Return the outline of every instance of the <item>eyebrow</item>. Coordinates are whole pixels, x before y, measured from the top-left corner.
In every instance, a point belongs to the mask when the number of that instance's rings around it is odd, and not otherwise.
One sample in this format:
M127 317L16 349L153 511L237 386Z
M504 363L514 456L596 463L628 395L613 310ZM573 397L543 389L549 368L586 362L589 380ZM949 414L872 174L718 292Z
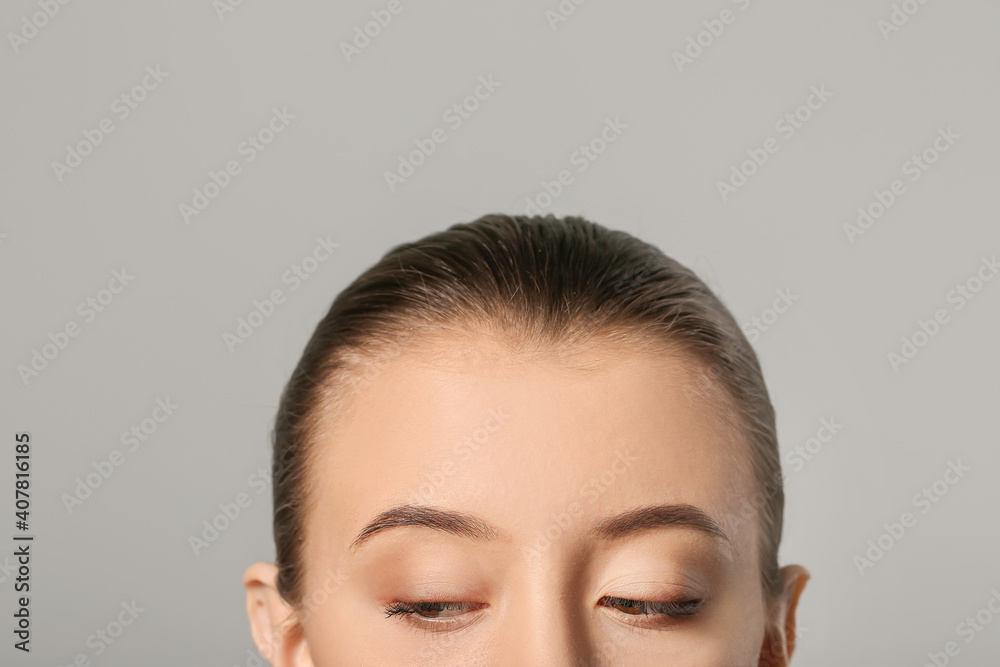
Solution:
M350 551L355 549L376 534L392 528L407 526L421 526L453 534L478 541L489 541L497 538L500 534L498 530L490 524L478 518L462 513L430 507L410 505L401 505L382 512L369 522L360 532L350 546Z
M725 542L730 542L729 538L716 521L696 506L684 504L668 504L651 506L633 509L608 518L600 522L592 531L598 536L607 540L618 539L657 528L669 526L676 526L692 528Z
M665 504L635 508L609 517L601 521L591 529L590 533L601 540L615 540L665 527L681 527L692 528L719 540L729 542L729 538L716 521L696 506L684 504ZM353 551L376 534L394 528L408 526L421 526L478 541L491 541L501 536L501 531L491 524L472 515L438 508L412 505L400 505L380 513L365 525L348 549Z

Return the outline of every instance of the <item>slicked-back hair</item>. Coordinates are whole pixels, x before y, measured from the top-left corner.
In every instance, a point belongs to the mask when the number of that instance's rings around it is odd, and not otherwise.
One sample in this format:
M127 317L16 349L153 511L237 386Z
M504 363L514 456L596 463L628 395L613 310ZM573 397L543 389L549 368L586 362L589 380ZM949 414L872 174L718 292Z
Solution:
M489 335L520 350L562 350L590 341L605 340L628 346L656 345L683 352L698 367L709 397L712 387L724 395L728 413L745 442L756 491L748 520L758 521L760 569L764 592L773 598L779 591L778 547L781 539L784 500L774 412L757 357L728 309L692 271L635 236L577 217L490 215L394 247L338 294L313 333L282 394L273 431L273 522L280 594L295 607L303 602L305 523L316 495L310 474L320 436L363 383L409 345L439 337Z

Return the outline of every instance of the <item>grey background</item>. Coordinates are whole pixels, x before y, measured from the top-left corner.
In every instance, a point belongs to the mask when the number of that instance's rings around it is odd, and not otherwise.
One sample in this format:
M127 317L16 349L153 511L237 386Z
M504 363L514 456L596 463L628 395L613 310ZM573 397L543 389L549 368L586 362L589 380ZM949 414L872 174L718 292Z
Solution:
M895 9L890 0L837 2L585 2L553 30L546 11L558 11L558 0L491 3L410 1L350 63L340 48L388 2L244 2L223 14L210 2L69 2L17 50L10 40L40 8L37 2L10 0L0 9L3 137L0 212L2 476L3 543L13 544L13 433L32 435L32 652L29 659L12 649L13 575L2 569L3 664L65 665L81 652L99 665L247 665L251 645L240 578L249 562L273 558L269 498L250 477L269 463L268 433L280 391L309 335L336 293L391 246L490 212L517 213L565 168L574 178L545 212L580 215L634 233L694 268L717 290L742 323L763 315L773 322L755 340L775 403L785 456L815 436L824 417L844 425L800 470L788 466L784 562L804 563L813 574L799 611L802 634L795 665L921 665L952 640L961 651L949 664L994 665L1000 652L1000 618L965 641L957 626L985 606L1000 581L997 329L1000 322L1000 280L990 281L959 311L947 294L1000 249L996 209L1000 4L984 0L898 3L919 8L898 30L882 34ZM392 192L383 174L439 126L448 139ZM222 337L277 287L287 300L232 353ZM772 136L781 148L724 202L716 184ZM894 371L887 357L941 307L951 316L914 358ZM243 169L188 225L178 210L232 159ZM852 244L844 228L897 178L906 192ZM125 461L72 513L61 499L117 448ZM243 492L252 503L197 556L188 539ZM123 448L119 435L150 416L159 397L180 406L135 453ZM861 575L854 560L907 510L918 522ZM38 376L23 382L18 369L71 321L82 328ZM144 611L100 657L86 641L133 599ZM597 136L609 116L628 126L583 173L570 161L574 151ZM275 106L296 116L251 163L237 151L240 143L266 126ZM115 127L61 182L52 167L106 117ZM727 8L734 19L693 62L679 69L673 56ZM956 461L971 469L924 515L911 500ZM340 245L294 292L281 276L313 251L318 236ZM455 130L442 115L490 75L501 85ZM915 183L902 169L948 126L959 137ZM99 293L122 266L135 279L87 324L77 305ZM111 104L142 81L147 65L169 74L121 121ZM806 102L812 85L833 93L789 139L774 124ZM767 314L780 289L797 298L776 320Z

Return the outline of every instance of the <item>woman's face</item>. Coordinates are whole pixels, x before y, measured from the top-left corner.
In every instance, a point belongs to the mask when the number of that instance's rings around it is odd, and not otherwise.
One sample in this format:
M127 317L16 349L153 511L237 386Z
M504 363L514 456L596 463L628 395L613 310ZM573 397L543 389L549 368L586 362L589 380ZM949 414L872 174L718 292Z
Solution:
M363 386L345 417L318 443L315 508L306 518L304 598L297 643L283 650L289 665L340 665L690 665L727 667L757 665L763 650L784 653L765 636L769 620L784 624L768 607L759 578L758 519L745 517L746 501L756 495L746 444L725 428L721 405L697 383L690 363L664 353L622 352L603 345L567 357L524 360L485 343L443 345L391 359Z

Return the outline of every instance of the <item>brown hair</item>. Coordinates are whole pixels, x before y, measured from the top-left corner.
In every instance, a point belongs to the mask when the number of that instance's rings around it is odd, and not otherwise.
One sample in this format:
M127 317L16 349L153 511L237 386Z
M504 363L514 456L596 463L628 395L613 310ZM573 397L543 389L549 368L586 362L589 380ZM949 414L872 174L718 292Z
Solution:
M273 433L274 538L276 543L279 593L295 606L302 602L303 548L311 485L308 474L315 447L310 448L360 382L410 343L436 336L483 332L534 350L565 348L589 339L619 340L631 345L652 341L683 351L697 361L706 386L720 387L751 450L750 463L758 493L750 515L761 519L760 564L764 590L773 597L779 590L777 553L782 531L783 495L774 413L756 355L727 308L694 273L652 246L623 231L614 231L579 217L527 216L487 215L393 248L341 292L317 326L282 395Z

